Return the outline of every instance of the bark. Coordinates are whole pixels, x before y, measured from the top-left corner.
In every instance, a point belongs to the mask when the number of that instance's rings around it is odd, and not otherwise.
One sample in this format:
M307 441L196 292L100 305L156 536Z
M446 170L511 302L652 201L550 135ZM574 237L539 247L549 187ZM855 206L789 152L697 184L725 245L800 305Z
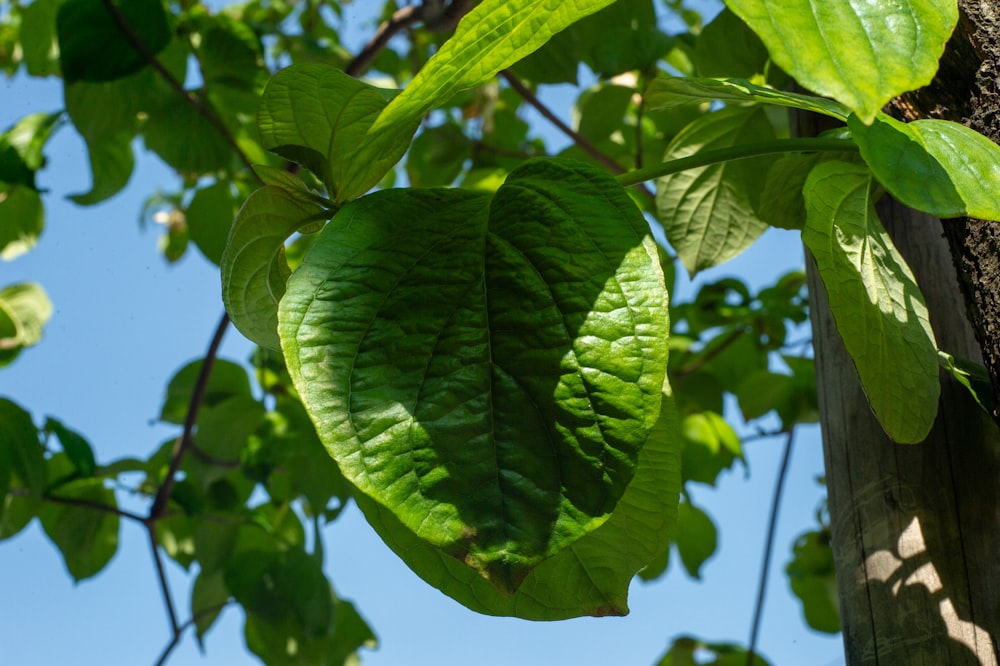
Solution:
M814 267L810 265L810 291L834 551L848 665L997 665L997 642L1000 637L1000 512L1000 429L950 376L943 376L939 414L928 440L914 447L892 443L875 421L827 307L825 291ZM976 220L937 220L887 200L880 203L879 214L924 291L940 348L988 366L995 391L1000 385L1000 265L997 258L1000 225ZM999 2L962 2L963 16L933 85L894 101L888 111L906 120L933 117L962 121L996 140L1000 139L1000 100L997 82L1000 70ZM819 130L812 117L798 114L798 133L811 136Z

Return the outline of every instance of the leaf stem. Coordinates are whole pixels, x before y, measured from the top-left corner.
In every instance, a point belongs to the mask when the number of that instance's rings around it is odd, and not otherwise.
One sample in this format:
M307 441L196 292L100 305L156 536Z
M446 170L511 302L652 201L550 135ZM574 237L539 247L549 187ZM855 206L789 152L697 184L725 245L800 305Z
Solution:
M631 186L653 179L691 169L729 161L777 153L808 152L858 152L858 146L853 141L845 139L811 138L790 138L742 144L717 149L707 150L682 158L670 160L619 175L615 178L622 186Z

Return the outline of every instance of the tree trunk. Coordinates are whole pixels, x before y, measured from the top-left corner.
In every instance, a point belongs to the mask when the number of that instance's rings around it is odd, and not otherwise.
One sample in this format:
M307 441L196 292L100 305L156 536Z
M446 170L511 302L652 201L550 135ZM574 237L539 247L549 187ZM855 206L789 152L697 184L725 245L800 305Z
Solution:
M875 421L828 309L825 291L811 260L807 258L829 501L847 665L997 665L1000 634L1000 436L996 410L991 420L952 377L943 374L938 418L927 440L917 446L892 443ZM909 210L886 198L878 207L884 224L913 271L925 295L940 349L988 366L996 395L1000 394L1000 225L976 220L940 220ZM887 111L906 120L929 117L963 121L997 141L1000 137L1000 30L1000 1L962 2L963 16L933 85L894 101ZM815 119L799 114L797 131L804 136L816 134Z

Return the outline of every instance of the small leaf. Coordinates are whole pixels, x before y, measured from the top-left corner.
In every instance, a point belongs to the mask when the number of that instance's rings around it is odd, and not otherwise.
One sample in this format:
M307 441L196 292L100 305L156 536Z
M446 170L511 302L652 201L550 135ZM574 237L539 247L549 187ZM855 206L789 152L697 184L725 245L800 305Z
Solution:
M768 60L768 52L764 45L753 31L729 9L723 9L698 35L695 51L695 66L699 75L703 77L736 77L748 79L765 73L765 66Z
M15 259L34 247L43 231L45 219L42 200L38 192L24 185L6 186L0 182L0 219L4 220L0 228L0 259L7 261Z
M847 108L834 100L783 91L757 85L742 79L727 78L723 79L711 78L675 77L660 73L649 85L645 96L649 109L668 109L684 105L721 101L730 104L743 104L754 102L790 107L823 114L841 120L846 120L850 112Z
M52 313L52 305L42 287L34 283L22 283L6 287L0 291L0 367L10 363L17 355L22 348L37 344L42 339L43 329Z
M723 470L731 468L735 460L742 457L740 440L733 429L719 414L712 412L701 412L685 416L681 425L683 447L682 460L683 480L698 482L714 486L718 476Z
M0 135L0 182L12 185L24 185L35 190L35 172L43 167L45 162L42 150L53 132L59 125L63 117L61 113L52 114L38 113L23 118Z
M238 213L220 262L223 302L234 324L247 338L263 347L276 350L280 348L277 333L277 313L278 303L285 292L285 284L290 272L284 252L284 243L295 231L316 221L326 219L331 213L306 194L304 186L292 191L272 184L256 190L248 199Z
M903 123L881 113L867 126L854 116L849 119L849 127L876 179L896 198L908 206L943 218L965 216L1000 221L1000 147L982 135L958 123L940 120L920 120L910 123Z
M194 620L196 632L196 638L200 646L204 647L203 639L221 613L224 605L229 601L229 591L226 587L222 573L217 571L212 573L207 573L203 570L199 573L194 582L192 590L191 607L191 613Z
M60 485L52 494L67 500L73 500L110 507L107 511L88 506L49 502L44 502L39 511L39 518L46 534L58 548L63 556L68 572L77 581L94 576L104 568L115 554L118 548L119 516L112 512L117 506L114 492L105 488L103 479L91 478L73 481ZM72 463L60 453L50 461L50 476L57 478L73 473Z
M937 70L939 60L958 18L957 0L825 0L727 0L727 4L763 41L775 62L806 88L840 101L856 113L866 123L870 123L882 106L897 95L929 84Z
M959 358L939 350L938 353L939 365L953 376L961 385L965 387L973 398L988 414L992 414L996 400L993 390L988 370L981 364Z
M90 191L71 195L68 198L78 205L93 205L106 200L121 191L127 184L131 177L134 167L134 155L132 149L132 134L127 132L113 137L109 137L96 142L87 139L88 157L90 163L93 182Z
M701 580L701 569L704 564L715 552L717 548L717 529L709 516L699 508L685 501L678 506L678 514L677 533L675 541L681 561L686 571L693 578Z
M936 343L929 321L924 298L911 272L878 219L874 206L876 187L868 169L860 165L831 161L815 166L806 183L807 222L802 237L815 258L838 330L857 370L875 416L892 439L902 443L915 443L924 440L937 414L940 389Z
M93 476L96 470L96 463L93 451L89 443L78 433L67 428L62 423L50 417L46 421L44 428L47 431L56 435L64 452L79 474L85 477Z
M57 30L63 76L68 84L78 80L93 81L108 81L120 78L144 68L147 64L143 56L133 45L101 0L68 0L58 9ZM160 52L170 41L171 32L167 17L160 0L117 0L115 4L122 18L137 38L154 54Z
M770 156L723 163L691 169L657 179L657 204L658 216L667 237L691 275L725 262L748 248L768 226L755 215L768 167L776 158ZM706 115L691 124L675 137L668 148L665 161L693 155L706 148L718 148L774 138L774 132L763 109L728 108Z
M807 624L813 629L828 633L837 633L841 631L841 624L833 555L828 534L813 531L804 533L798 537L793 547L793 559L785 566L792 592L800 599Z
M656 251L643 218L625 190L603 171L572 162L549 160L528 162L510 175L495 196L458 190L391 190L378 192L341 209L291 278L279 308L279 333L290 373L323 442L353 485L386 507L423 539L474 568L501 588L514 591L534 566L605 522L634 473L636 457L657 417L666 356L666 297Z
M232 192L232 187L228 182L218 181L212 185L197 190L186 211L186 219L190 238L209 261L218 265L224 252L237 205Z

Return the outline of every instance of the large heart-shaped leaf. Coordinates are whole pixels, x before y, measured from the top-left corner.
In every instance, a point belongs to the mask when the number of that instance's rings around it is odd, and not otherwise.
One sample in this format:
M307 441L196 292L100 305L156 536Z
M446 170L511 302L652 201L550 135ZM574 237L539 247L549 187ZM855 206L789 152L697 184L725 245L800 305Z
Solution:
M663 277L647 225L624 189L603 172L571 161L532 161L513 172L495 195L458 190L391 190L376 193L342 208L289 281L279 308L279 333L289 370L321 438L349 480L424 541L473 568L499 588L513 593L534 567L604 523L634 476L637 456L659 414L668 333Z
M880 112L871 125L867 126L854 116L849 119L849 126L864 158L881 184L895 197L910 207L941 217L967 216L1000 221L1000 147L982 135L958 123L940 120L920 120L905 124Z
M657 211L666 235L687 269L692 274L727 261L749 247L767 229L767 224L758 218L755 212L766 178L767 171L775 155L722 163L683 171L657 179ZM668 148L665 159L676 159L694 155L706 147L719 148L755 141L773 139L775 135L763 109L732 107L704 116L692 123L677 135Z
M517 592L508 596L489 584L473 570L420 540L388 510L360 494L355 495L356 502L383 539L421 578L469 608L481 613L516 617L533 620L557 620L586 615L596 616L623 615L628 614L627 597L629 585L635 573L668 548L677 528L681 462L676 410L669 388L665 386L660 419L640 452L636 474L616 508L605 524L542 563L529 574Z
M870 122L883 105L899 94L929 84L938 68L938 61L958 19L957 0L726 0L726 4L762 39L774 61L809 90L835 98L851 109L866 123Z
M880 222L874 207L875 182L866 166L837 161L823 162L812 170L805 184L807 220L801 236L813 255L827 292L830 308L846 348L854 363L874 414L891 438L900 443L914 443L924 440L936 417L940 390L937 347L922 294L912 274Z

